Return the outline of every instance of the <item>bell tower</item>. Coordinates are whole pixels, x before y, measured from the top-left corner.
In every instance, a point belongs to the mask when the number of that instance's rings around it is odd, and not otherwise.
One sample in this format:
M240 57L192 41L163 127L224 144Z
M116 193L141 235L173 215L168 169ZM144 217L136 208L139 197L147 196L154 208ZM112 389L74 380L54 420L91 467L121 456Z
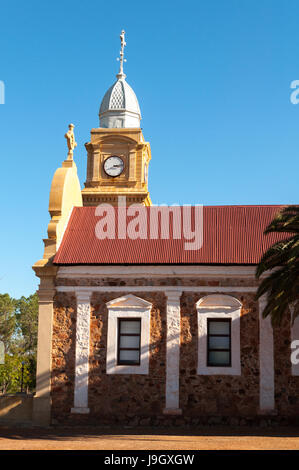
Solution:
M87 152L87 175L85 187L82 191L83 202L84 206L94 206L104 202L114 205L118 204L118 196L125 196L127 205L139 203L149 206L151 202L148 190L148 167L151 157L150 142L145 142L140 125L141 115L138 100L133 90L126 81L126 76L123 71L125 39L125 32L121 31L121 37L120 66L116 81L108 90L104 96L99 110L100 127L91 130L91 141L85 144Z

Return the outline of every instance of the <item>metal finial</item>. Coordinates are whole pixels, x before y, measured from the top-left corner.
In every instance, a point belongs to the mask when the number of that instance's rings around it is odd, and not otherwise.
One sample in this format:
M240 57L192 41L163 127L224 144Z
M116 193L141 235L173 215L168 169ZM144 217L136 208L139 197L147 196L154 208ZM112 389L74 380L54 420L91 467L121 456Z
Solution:
M123 63L126 62L126 59L124 59L124 47L126 46L125 37L125 32L126 31L122 30L120 35L121 45L120 57L116 59L120 62L119 74L118 72L117 77L118 79L123 78L127 77L126 76L123 72Z

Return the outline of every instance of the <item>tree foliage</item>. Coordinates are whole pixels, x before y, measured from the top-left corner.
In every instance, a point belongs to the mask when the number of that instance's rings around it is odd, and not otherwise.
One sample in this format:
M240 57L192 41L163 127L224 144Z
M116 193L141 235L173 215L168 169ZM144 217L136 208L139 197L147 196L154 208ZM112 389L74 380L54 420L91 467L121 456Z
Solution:
M0 391L2 394L11 393L17 393L21 391L22 381L22 361L23 363L23 390L32 389L32 376L30 359L23 360L22 357L15 355L12 356L7 354L5 357L5 364L0 366Z
M36 353L37 343L38 321L38 297L36 293L27 298L23 296L18 300L16 302L16 321L17 325L20 329L24 342L23 348L27 353L32 355Z
M7 294L0 294L0 341L3 341L5 348L5 360L4 364L0 364L0 393L13 393L21 391L22 367L23 362L23 390L27 389L34 390L35 384L36 362L37 339L38 317L38 298L36 293L28 297L22 297L17 300L12 298Z
M273 326L280 324L289 307L292 313L292 322L299 314L299 206L287 206L281 211L267 227L264 233L267 234L272 232L281 233L286 237L284 239L272 245L264 254L261 259L256 271L256 276L259 280L264 273L269 273L261 282L256 295L256 299L260 298L263 294L267 296L267 302L263 312L264 318L270 315Z
M0 339L4 344L5 353L9 353L13 335L14 335L16 327L16 317L15 315L16 301L7 294L0 294Z

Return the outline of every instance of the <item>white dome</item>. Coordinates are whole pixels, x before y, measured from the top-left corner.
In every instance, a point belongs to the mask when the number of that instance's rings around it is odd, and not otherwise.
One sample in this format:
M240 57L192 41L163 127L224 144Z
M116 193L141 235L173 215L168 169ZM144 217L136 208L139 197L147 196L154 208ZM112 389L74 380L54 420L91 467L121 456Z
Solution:
M133 90L125 80L124 75L122 75L108 90L104 96L101 104L99 113L100 121L100 127L107 128L121 128L140 127L141 114L137 98Z

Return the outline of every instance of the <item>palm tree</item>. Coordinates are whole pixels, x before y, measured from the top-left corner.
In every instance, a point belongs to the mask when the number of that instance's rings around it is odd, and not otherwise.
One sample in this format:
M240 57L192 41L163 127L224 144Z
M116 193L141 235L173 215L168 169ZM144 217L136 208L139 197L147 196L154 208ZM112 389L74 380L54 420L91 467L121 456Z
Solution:
M256 269L256 276L258 280L264 272L270 271L269 275L261 281L256 294L256 300L267 293L267 303L262 314L264 318L270 315L273 326L280 325L283 318L286 313L287 308L291 306L292 316L292 323L299 314L299 206L286 206L274 219L267 227L264 234L272 232L282 234L283 238L272 245L263 255Z

